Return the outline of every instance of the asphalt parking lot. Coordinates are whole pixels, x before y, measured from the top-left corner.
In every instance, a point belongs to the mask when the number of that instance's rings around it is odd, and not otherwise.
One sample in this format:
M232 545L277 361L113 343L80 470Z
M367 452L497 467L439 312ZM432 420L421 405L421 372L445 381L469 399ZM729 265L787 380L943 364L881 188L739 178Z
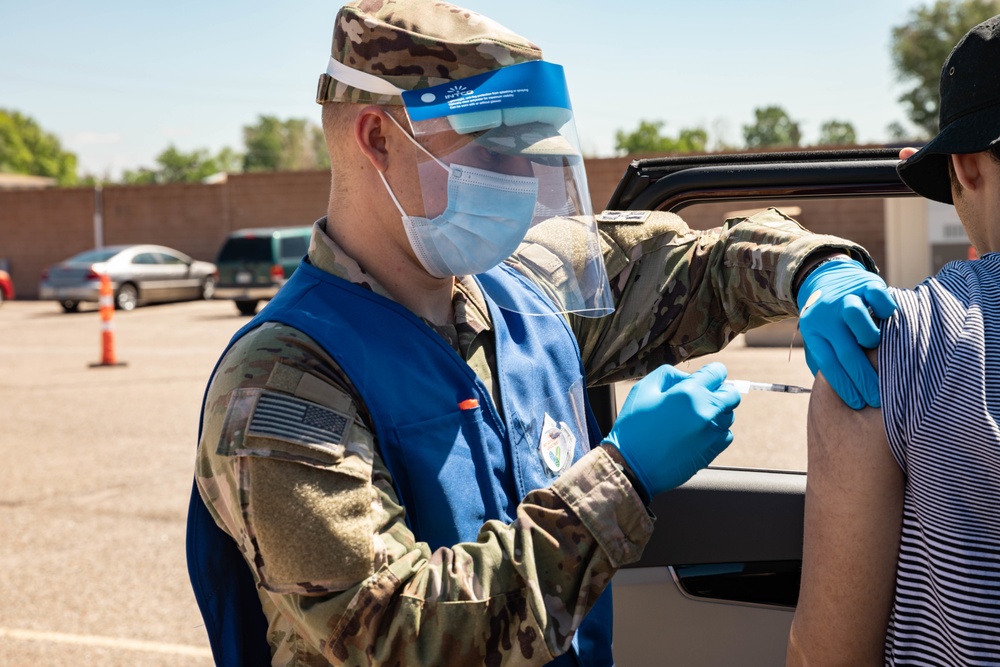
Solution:
M212 663L200 616L189 588L184 557L184 528L202 392L211 369L230 336L246 321L229 302L193 302L145 307L115 316L115 350L124 367L90 367L101 359L100 321L95 307L67 315L53 302L12 301L0 307L0 581L0 665L187 667ZM716 463L770 469L804 469L805 396L756 393L745 396L735 424L736 442ZM777 348L747 347L742 338L714 357L728 364L731 378L805 385L813 382L799 349ZM701 360L681 366L690 371L701 365Z

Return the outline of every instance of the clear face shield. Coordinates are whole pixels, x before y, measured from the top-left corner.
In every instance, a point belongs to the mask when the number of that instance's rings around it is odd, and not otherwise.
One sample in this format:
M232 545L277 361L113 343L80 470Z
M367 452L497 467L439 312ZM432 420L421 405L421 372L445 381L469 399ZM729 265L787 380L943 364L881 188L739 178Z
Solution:
M561 311L600 318L614 310L562 67L536 60L437 86L402 93L411 133L418 147L418 170L423 209L420 217L400 206L410 242L423 265L433 276L465 275L483 272L504 261L531 278ZM498 303L503 308L522 310L509 303Z

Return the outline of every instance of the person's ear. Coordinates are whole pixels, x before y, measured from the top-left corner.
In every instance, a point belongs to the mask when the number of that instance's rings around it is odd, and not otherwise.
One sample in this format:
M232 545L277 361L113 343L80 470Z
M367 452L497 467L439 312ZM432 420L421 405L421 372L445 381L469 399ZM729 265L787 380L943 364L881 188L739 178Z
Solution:
M983 176L980 166L980 160L983 154L977 153L971 153L969 154L951 154L951 158L956 180L961 184L962 188L968 191L974 191L982 186L982 180Z
M378 106L371 105L365 107L359 112L354 121L354 137L361 151L378 171L383 172L388 168L388 150L387 133L392 125L392 121L386 117L386 111Z

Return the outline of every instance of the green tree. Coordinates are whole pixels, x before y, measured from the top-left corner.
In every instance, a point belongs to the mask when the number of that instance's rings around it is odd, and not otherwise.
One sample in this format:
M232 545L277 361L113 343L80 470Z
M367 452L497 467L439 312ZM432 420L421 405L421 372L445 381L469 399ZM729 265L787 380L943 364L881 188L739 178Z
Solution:
M854 127L850 122L834 120L829 120L821 125L818 145L828 146L847 146L856 144L856 133Z
M757 148L791 146L798 146L801 139L801 132L798 123L792 120L784 109L779 106L769 106L754 109L755 124L743 126L744 139L748 148Z
M161 172L165 181L171 183L199 182L205 178L220 171L218 163L205 149L198 149L189 153L182 152L172 145L158 156L157 160L161 166Z
M243 159L243 155L235 151L228 147L223 147L215 158L220 171L228 173L237 173L242 171Z
M620 130L616 132L616 150L629 154L658 153L698 153L705 152L707 141L707 132L701 128L681 129L676 138L663 135L661 131L665 123L661 121L654 122L642 120L637 129L629 133Z
M256 124L243 127L243 133L246 152L243 158L243 167L245 171L303 170L329 168L329 159L322 131L319 126L304 119L290 119L283 121L274 116L261 115Z
M222 171L231 171L230 167L240 162L231 149L223 148L218 157L213 157L205 148L186 153L171 145L156 157L158 168L153 169L142 167L136 170L127 170L123 173L122 182L132 184L190 183L202 181L207 177Z
M1000 13L1000 0L937 0L933 3L911 11L907 22L892 29L891 48L893 62L899 81L912 87L899 98L911 120L929 136L935 134L938 128L938 102L941 67L954 46L975 25Z
M909 131L898 121L893 121L886 126L886 133L888 136L890 142L897 143L901 143L910 139L913 135L913 133Z
M134 170L125 169L121 176L121 183L132 185L143 184L154 184L163 182L159 177L159 171L146 167L140 167Z
M72 185L77 183L77 158L74 153L63 150L57 137L42 130L35 120L16 111L0 109L0 172L48 177L54 178L59 185Z

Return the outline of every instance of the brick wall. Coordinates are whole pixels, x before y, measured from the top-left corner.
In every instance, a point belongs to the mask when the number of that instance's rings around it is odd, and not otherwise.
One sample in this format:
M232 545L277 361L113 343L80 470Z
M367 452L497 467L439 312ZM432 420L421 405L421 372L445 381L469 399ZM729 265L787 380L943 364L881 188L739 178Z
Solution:
M632 160L629 156L620 158L610 158L585 160L585 169L592 202L593 210L598 213L604 210L613 193Z
M96 195L92 189L84 188L54 189L0 191L0 260L7 261L18 298L34 298L37 294L38 284L42 270L50 264L94 245L93 221Z
M212 260L228 229L227 184L172 184L168 185L123 186L107 187L103 189L104 219L104 245L143 243L154 243L175 248L197 259Z
M225 183L148 186L110 186L103 189L104 223L104 245L145 242L172 246L198 259L212 260L227 233L240 228L310 224L325 213L329 194L329 171L232 174ZM41 269L94 245L95 190L83 188L0 191L0 259L8 260L19 298L35 298ZM782 201L781 206L799 206L803 211L797 218L811 231L849 237L865 246L884 269L885 249L882 199L876 199ZM594 211L603 211L632 158L588 159L585 164ZM737 203L707 203L687 208L681 213L693 228L704 229L719 225L728 211L752 207Z
M213 260L226 235L237 228L310 224L325 213L329 192L329 171L263 173L230 175L226 183L125 186L109 186L102 189L104 244L153 243L173 247L198 259ZM8 261L18 298L37 298L39 275L44 268L95 245L94 219L96 192L88 188L51 189L0 191L0 259Z
M326 214L330 185L330 171L308 171L304 172L287 172L240 174L230 176L228 183L229 202L232 227L226 231L247 227L307 225Z

